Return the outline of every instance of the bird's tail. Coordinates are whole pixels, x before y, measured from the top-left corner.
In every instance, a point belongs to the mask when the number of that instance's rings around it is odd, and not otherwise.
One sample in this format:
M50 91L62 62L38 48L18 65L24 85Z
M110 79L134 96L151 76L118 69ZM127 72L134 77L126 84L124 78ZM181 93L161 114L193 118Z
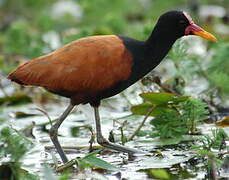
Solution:
M25 69L25 66L30 62L27 62L23 64L18 67L7 76L7 78L14 82L15 82L21 85L28 85L25 80L26 80L27 73L26 72L24 69Z

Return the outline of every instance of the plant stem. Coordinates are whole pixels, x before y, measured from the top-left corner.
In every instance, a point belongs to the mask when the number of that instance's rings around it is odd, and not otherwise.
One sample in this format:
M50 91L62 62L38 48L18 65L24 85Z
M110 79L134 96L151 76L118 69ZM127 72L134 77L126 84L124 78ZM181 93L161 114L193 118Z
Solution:
M44 114L48 119L49 120L49 124L52 126L53 125L52 122L56 121L56 119L52 121L50 117L46 111L40 108L34 108Z
M77 164L77 160L73 159L74 160L69 161L66 163L56 168L56 172L62 172L66 169L73 166L75 164Z
M152 112L154 110L155 106L154 106L150 108L147 113L143 120L138 127L134 132L129 138L128 141L134 140L132 139L138 134L140 130L143 126L145 122Z
M62 146L63 149L68 150L68 149L71 150L77 150L84 149L88 149L88 145L84 145L80 146ZM45 150L48 151L56 148L53 146L45 146ZM99 145L94 145L93 147L93 151L95 149L103 149L103 147Z

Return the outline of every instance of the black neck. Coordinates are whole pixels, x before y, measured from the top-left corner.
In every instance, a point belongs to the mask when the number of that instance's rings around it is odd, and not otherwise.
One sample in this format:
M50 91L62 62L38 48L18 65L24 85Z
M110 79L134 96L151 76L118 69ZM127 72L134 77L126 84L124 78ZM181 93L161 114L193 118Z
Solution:
M147 53L147 56L150 58L154 57L153 58L154 63L158 62L159 63L166 55L171 48L172 46L178 38L179 37L173 36L171 36L170 32L166 29L159 28L161 29L159 30L158 26L156 26L149 37L145 42L146 49Z
M156 26L153 31L149 37L146 41L140 41L124 36L119 36L123 41L126 47L133 57L132 62L133 60L132 74L130 78L128 79L128 83L125 82L125 85L123 85L123 88L132 84L144 76L152 70L158 65L159 65L162 60L166 55L171 48L174 43L179 37L178 37L174 35L170 34L169 30L161 28L161 26L159 29L157 25Z
M171 38L169 33L167 32L163 32L159 31L155 28L152 33L150 37L145 41L141 41L130 38L125 36L119 35L118 37L123 40L124 45L131 54L133 63L131 76L126 80L125 81L121 81L117 84L115 88L112 88L112 90L104 92L101 96L102 97L109 97L114 95L120 92L128 87L144 76L156 67L162 60L166 55L174 43L177 38ZM166 35L163 33L167 33Z

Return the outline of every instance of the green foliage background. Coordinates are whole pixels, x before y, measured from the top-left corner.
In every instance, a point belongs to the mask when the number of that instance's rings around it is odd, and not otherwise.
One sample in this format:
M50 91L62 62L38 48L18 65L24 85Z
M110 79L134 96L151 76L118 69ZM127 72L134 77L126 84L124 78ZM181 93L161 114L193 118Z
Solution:
M28 0L1 0L0 8L1 32L1 53L12 55L12 54L24 56L28 58L32 58L52 50L49 48L49 42L44 42L43 35L50 31L55 31L61 37L61 44L84 36L96 34L125 34L140 39L146 38L153 27L153 26L159 15L168 10L175 9L187 9L191 3L191 1L181 0L170 1L152 0L145 1L135 0L116 0L112 1L102 0L85 0L63 1L62 2L74 2L78 4L82 11L82 18L74 17L71 13L67 12L58 18L52 13L55 3L61 2L57 0L49 0L51 1L39 0L34 1ZM214 1L218 4L226 4L226 0L221 0L219 1ZM200 5L204 4L209 1L200 1ZM68 33L69 30L75 30L75 33Z
M198 16L197 9L206 4L222 6L229 9L229 4L227 0L201 0L197 1L185 0L163 1L159 0L116 0L112 1L104 0L68 0L64 1L58 0L38 0L34 1L28 0L0 0L0 7L0 68L5 76L20 63L52 51L57 48L71 41L90 35L115 34L123 34L138 39L145 40L150 33L159 16L166 11L174 9L185 10L191 14L197 24L203 24L207 29L214 33L214 29L202 18ZM217 50L213 58L208 69L209 76L208 79L212 83L212 87L217 87L220 93L224 94L228 92L228 67L228 61L224 60L228 55L228 36L217 34L217 37L222 41L219 46L214 46ZM178 57L177 54L181 52L176 52L172 59L176 64L181 64L187 60L187 53ZM197 66L195 61L191 60L189 65L194 63L190 70L197 72ZM216 18L213 22L222 22L222 19ZM218 68L221 63L225 63L224 68ZM198 57L198 61L202 61L204 57ZM184 69L186 68L181 66L177 71ZM193 74L189 70L186 74ZM68 10L63 12L67 5ZM62 2L60 6L55 5ZM57 43L54 47L52 43Z
M229 38L228 34L221 34L215 31L215 27L224 24L227 28L229 23L220 18L205 19L198 16L197 10L203 5L217 5L229 10L229 0L223 0L141 0L48 0L0 0L0 78L3 78L19 64L36 57L48 53L69 42L90 35L119 34L123 34L141 40L145 40L152 30L159 16L166 11L176 9L188 11L192 16L195 22L214 34L221 41L216 44L205 41L204 44L206 51L204 55L190 54L186 50L191 49L193 44L189 45L180 41L177 42L170 53L166 58L166 61L170 61L174 65L176 73L172 74L165 82L172 86L181 96L185 94L184 88L188 83L196 79L205 79L208 84L208 89L202 93L209 97L216 95L220 103L224 102L228 102L229 85ZM157 121L151 121L151 123L161 133L157 136L170 137L186 134L194 125L189 122L197 123L204 118L198 114L205 116L205 105L193 99L180 105L182 112L179 119L173 112L163 114L157 117ZM5 128L0 131L1 136L0 141L6 145L0 151L0 157L9 156L11 161L16 161L16 165L20 166L20 160L25 153L32 145L26 141L15 131L9 128ZM22 102L19 95L19 100L12 100L15 96L8 96L6 92L6 96L0 99L0 114L7 105L18 104L18 101ZM11 93L18 92L23 92L25 89L12 88ZM166 120L167 126L175 127L168 131L164 125L164 120ZM184 80L184 84L174 83L175 79ZM61 12L66 8L64 4L73 3L67 6L69 11ZM4 92L4 88L0 79L0 91ZM195 105L198 112L189 108ZM102 162L95 158L97 165ZM57 8L56 3L64 3ZM216 147L212 140L211 146ZM150 104L143 104L143 108L148 105ZM191 128L182 128L187 125ZM25 102L31 102L30 98ZM180 130L175 128L181 126ZM21 151L16 151L17 147ZM194 116L193 120L189 117ZM173 121L174 118L179 121Z

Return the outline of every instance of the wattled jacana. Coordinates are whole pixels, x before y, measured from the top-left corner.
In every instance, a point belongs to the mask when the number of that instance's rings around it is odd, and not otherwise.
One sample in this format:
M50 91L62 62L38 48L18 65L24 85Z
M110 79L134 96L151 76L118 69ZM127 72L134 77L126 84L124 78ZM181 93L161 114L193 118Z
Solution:
M191 18L187 13L180 11L169 11L161 15L149 38L145 41L135 40L126 36L118 35L91 36L74 41L66 45L47 55L36 58L18 67L16 70L9 74L8 78L15 82L22 85L27 85L40 86L53 93L69 98L71 100L70 104L54 125L50 128L50 137L61 158L64 163L68 161L66 156L58 141L57 134L58 129L75 105L89 103L94 108L97 136L97 142L103 146L112 149L123 152L134 153L138 151L129 148L108 142L102 135L98 108L102 99L116 95L133 84L157 66L166 55L176 40L181 37L187 35L196 35L202 37L211 41L216 42L217 40L213 35L205 31L194 23Z

